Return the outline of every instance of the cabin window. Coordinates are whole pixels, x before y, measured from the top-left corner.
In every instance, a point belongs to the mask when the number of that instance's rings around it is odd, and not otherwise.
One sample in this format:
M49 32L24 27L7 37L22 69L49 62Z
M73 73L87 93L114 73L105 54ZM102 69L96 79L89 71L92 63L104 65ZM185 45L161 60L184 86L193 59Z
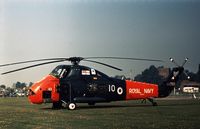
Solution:
M55 68L50 74L57 78L65 78L69 73L69 69L68 69L64 67L59 66Z
M71 69L68 76L71 77L79 77L80 75L80 69L78 68L75 68Z

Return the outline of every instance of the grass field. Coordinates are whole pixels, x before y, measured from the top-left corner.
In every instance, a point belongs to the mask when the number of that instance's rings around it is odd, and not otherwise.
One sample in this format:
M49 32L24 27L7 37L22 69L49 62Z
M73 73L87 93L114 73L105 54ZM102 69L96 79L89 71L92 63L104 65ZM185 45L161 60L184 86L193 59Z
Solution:
M102 104L98 104L92 107L85 104L79 104L77 110L73 111L70 111L66 109L56 110L51 110L51 105L47 104L41 105L33 105L28 102L27 98L0 98L0 129L12 129L16 128L23 129L83 129L200 129L200 100L157 100L159 106L153 108L150 103L145 104L141 104L140 101L129 101L117 102Z

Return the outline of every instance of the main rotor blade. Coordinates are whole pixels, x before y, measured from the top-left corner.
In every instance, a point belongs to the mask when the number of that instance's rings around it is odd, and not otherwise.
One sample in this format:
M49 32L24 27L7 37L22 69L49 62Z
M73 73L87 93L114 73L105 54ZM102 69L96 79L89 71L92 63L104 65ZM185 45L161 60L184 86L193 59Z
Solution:
M25 67L13 70L7 72L1 73L2 75L15 72L23 70L30 68L39 66L49 64L60 62L67 61L65 60L57 60L59 61L54 61L42 63L38 64L32 65Z
M85 60L82 61L86 61L99 64L112 68L117 70L122 71L122 69L109 65L101 62L90 60L83 59Z
M9 66L14 65L27 63L36 62L44 61L57 60L66 60L64 59L68 60L68 58L46 58L48 59L44 59L32 60L19 62L11 63L0 65L0 67Z
M117 57L87 57L83 59L116 59L129 60L135 60L144 61L148 61L161 62L165 62L162 60L151 59L139 58L131 58Z

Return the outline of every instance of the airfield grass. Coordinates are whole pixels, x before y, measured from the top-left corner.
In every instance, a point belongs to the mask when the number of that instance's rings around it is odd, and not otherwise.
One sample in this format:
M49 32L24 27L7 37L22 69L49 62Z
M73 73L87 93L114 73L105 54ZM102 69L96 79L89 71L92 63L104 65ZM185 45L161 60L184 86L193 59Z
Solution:
M200 129L200 100L194 100L190 99L184 100L157 100L159 106L152 107L150 103L142 104L141 105L141 101L127 101L115 102L103 104L98 104L95 106L89 106L85 104L79 104L77 110L71 111L65 109L55 110L51 109L51 104L34 105L30 104L27 98L0 98L0 129L59 129Z

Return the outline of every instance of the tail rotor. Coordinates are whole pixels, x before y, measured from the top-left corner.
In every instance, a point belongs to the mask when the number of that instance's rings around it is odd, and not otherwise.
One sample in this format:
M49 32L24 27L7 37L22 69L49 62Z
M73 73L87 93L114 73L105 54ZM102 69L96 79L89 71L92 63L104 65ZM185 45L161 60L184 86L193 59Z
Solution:
M171 59L169 60L177 66L177 69L183 69L182 73L183 72L189 81L190 77L191 78L184 70L184 66L188 61L189 59L186 57L183 63L181 64L183 65L179 65L173 58L169 58ZM176 74L173 74L172 81L175 77L176 79Z
M184 74L186 75L188 79L190 79L190 75L189 77L188 75L185 71L184 69L184 65L187 63L188 59L189 58L185 58L184 63L183 61L182 65L180 65L177 63L176 62L174 59L170 58L170 61L176 65L177 66L173 68L166 80L165 80L160 84L159 89L159 97L165 97L170 95L170 94L174 89L175 87L176 89L177 83L180 79L181 75Z

